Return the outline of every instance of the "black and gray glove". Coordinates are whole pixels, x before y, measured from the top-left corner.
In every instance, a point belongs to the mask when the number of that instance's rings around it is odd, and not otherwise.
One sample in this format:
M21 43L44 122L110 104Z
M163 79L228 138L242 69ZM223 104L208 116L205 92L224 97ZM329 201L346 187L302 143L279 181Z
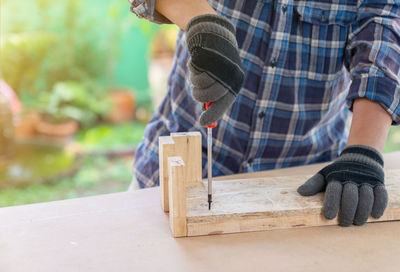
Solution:
M388 204L388 195L384 185L383 159L380 153L372 147L361 145L353 145L345 148L335 162L325 167L312 177L308 181L298 188L299 193L304 196L310 196L325 191L325 197L323 210L323 214L327 219L331 219L335 218L340 208L339 223L343 226L348 226L352 224L359 225L363 225L367 220L370 214L375 218L381 217Z
M201 103L210 102L215 102L200 117L200 125L205 126L218 120L233 103L242 86L244 78L244 73L242 63L239 56L238 47L235 35L235 27L229 20L221 16L208 14L195 17L187 25L186 41L191 58L188 63L188 67L190 71L190 79L192 86L192 94L195 99Z

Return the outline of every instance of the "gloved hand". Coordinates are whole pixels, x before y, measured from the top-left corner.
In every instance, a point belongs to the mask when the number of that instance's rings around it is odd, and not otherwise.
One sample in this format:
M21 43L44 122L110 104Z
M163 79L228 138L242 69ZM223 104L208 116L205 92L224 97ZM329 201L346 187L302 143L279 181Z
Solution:
M323 209L323 214L327 219L331 219L335 218L340 206L339 222L341 226L348 226L352 224L359 225L363 225L367 220L370 214L375 218L381 217L388 204L388 195L384 183L383 159L380 153L372 147L361 145L353 145L345 148L335 162L325 167L296 190L303 196L310 196L325 191L325 197Z
M214 122L221 118L224 112L230 108L243 84L244 74L242 63L239 56L238 47L235 35L235 27L229 20L221 16L208 14L198 16L192 19L187 26L186 41L189 51L191 57L188 64L192 86L192 94L195 99L201 103L210 102L214 102L200 117L200 125L205 126Z

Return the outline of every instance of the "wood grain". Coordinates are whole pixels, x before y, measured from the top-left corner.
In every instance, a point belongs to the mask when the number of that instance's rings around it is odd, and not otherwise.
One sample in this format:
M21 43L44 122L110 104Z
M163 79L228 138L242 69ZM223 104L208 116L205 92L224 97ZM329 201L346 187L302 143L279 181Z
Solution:
M173 133L169 136L165 136L159 137L159 155L160 191L161 205L164 211L165 212L169 212L169 203L168 182L169 178L168 169L168 158L176 156L181 157L182 161L189 162L185 164L188 166L188 175L196 181L200 181L202 168L201 163L201 134L198 132L182 132L180 133Z
M187 175L188 169L185 165L183 161L180 157L169 157L168 159L169 179L168 183L169 199L170 203L169 204L170 212L169 217L170 227L174 237L182 237L187 236L186 210L186 194L185 181L188 177Z
M169 204L168 181L169 177L168 164L168 157L174 156L174 143L171 136L165 137L159 137L159 175L160 189L160 193L161 205L164 212L169 212Z
M208 211L207 192L207 180L201 181L201 134L197 132L188 133L174 133L166 137L161 137L159 141L160 147L161 198L165 212L169 202L170 215L171 229L175 237L217 234L303 227L334 225L338 224L338 219L328 220L322 216L323 193L306 198L297 193L297 188L308 179L311 175L280 176L262 177L260 173L249 173L245 175L231 176L224 180L214 180L213 189L213 202L212 209ZM389 205L382 217L378 220L370 218L368 222L400 220L400 169L386 170L386 183L390 200ZM169 162L169 166L165 166L166 162Z
M193 236L229 233L268 230L301 227L306 227L338 224L337 219L329 220L325 219L321 213L323 201L323 194L307 197L300 196L295 189L311 176L309 175L260 178L237 179L214 182L213 205L211 211L208 210L207 201L206 180L202 186L187 188L187 236ZM385 214L378 220L370 218L368 222L380 221L400 220L400 169L386 170L386 185L388 190L390 202Z

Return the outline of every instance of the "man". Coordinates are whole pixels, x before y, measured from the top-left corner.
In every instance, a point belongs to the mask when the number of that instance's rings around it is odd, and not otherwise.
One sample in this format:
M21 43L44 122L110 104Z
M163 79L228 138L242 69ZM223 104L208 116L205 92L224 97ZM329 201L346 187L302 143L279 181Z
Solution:
M300 187L297 192L305 196L325 191L323 215L330 220L338 214L341 226L363 225L370 214L378 219L387 207L388 198L384 183L382 151L390 125L400 124L400 11L398 1L370 0L359 1L353 0L296 1L292 0L266 1L201 0L136 0L131 3L131 10L139 16L158 23L176 23L181 29L178 38L174 62L168 84L168 93L147 127L144 139L137 151L135 161L136 177L141 187L158 185L157 138L172 132L200 130L205 137L204 126L218 119L218 127L213 130L213 172L215 176L293 166L335 160ZM208 110L202 113L200 105L204 102L215 102ZM345 124L350 117L350 109L354 113L349 132ZM206 160L205 146L203 146L203 166Z

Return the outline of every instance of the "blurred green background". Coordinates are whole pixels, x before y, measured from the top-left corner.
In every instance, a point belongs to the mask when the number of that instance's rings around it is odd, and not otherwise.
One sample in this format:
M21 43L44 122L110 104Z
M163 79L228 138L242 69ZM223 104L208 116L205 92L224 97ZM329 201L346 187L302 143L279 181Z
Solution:
M51 89L56 82L63 81L77 81L82 82L93 81L97 84L95 89L107 86L123 86L134 87L139 102L146 101L150 98L148 77L149 57L150 46L157 34L162 31L167 34L169 41L173 40L176 33L176 27L168 25L159 26L137 18L129 12L129 5L128 1L108 0L73 0L65 1L31 0L23 1L1 0L1 23L2 45L1 49L2 61L2 77L19 93L25 93L22 98L29 100L28 96L36 95L40 92Z
M127 190L131 183L134 152L143 135L145 125L165 94L167 77L172 63L177 27L170 25L157 25L138 19L130 13L128 0L70 0L66 1L36 0L1 0L0 56L0 207L93 195ZM384 152L400 150L400 129L392 127ZM131 188L136 188L134 183Z
M128 190L132 176L132 163L136 146L142 138L145 126L164 95L167 77L171 66L178 27L170 25L161 26L139 19L129 11L129 1L113 0L70 0L66 1L32 0L19 1L11 0L1 0L0 61L1 74L0 113L0 206L16 205Z

